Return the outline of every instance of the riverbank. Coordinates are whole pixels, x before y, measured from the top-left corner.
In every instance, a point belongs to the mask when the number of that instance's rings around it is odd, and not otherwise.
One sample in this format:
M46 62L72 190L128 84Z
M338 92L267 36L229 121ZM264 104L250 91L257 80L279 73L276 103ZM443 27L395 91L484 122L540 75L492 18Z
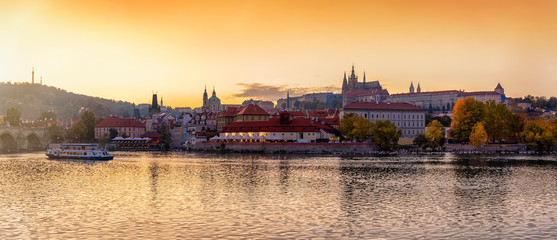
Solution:
M185 150L201 152L216 152L253 153L276 154L274 153L297 154L321 154L344 155L395 155L399 154L422 155L431 155L451 153L461 155L504 154L529 155L540 154L538 151L528 150L527 145L523 144L491 145L479 148L471 145L455 144L446 144L443 151L425 151L419 148L402 148L392 151L380 151L375 143L200 143L189 146ZM557 154L557 151L542 153L545 154Z
M196 151L208 151L231 152L265 153L294 153L317 154L364 154L378 151L378 146L374 143L237 143L200 143L193 145L187 147L187 150Z

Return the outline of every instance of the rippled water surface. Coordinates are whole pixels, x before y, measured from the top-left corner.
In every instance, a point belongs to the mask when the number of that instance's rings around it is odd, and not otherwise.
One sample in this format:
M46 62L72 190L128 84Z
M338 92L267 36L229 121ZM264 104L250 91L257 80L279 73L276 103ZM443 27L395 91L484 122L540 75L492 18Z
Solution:
M468 239L489 238L557 238L557 157L493 156L445 156L348 157L253 155L217 155L182 153L117 153L114 160L106 162L47 160L42 152L33 154L0 155L0 239L24 238L41 239L64 238L118 238L122 239L153 238L162 239L187 238L333 238L340 239L363 238L452 238Z

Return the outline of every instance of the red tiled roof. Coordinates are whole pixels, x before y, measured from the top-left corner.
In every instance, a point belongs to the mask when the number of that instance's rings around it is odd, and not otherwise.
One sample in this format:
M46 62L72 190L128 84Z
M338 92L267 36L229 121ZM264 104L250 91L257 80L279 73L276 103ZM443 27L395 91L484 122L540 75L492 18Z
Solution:
M305 118L296 118L291 120L289 124L283 125L280 124L280 120L274 117L267 121L236 122L231 123L224 127L221 132L286 132L319 132L319 129L309 120Z
M342 109L353 109L374 110L396 110L417 111L424 111L423 109L414 105L407 103L391 103L381 102L377 103L373 102L353 102L348 104Z
M239 108L235 107L229 107L228 108L227 107L223 113L222 111L220 115L219 113L219 117L233 117L239 112Z
M130 118L122 118L110 117L105 119L96 125L95 124L95 128L125 127L132 127L145 128L145 124L140 121L136 119Z
M240 109L236 115L271 115L259 106L254 104L249 104L241 108Z
M340 120L338 116L338 114L336 118L320 118L317 120L322 121L325 123L333 126L338 125L339 125Z
M413 95L430 94L439 94L456 93L461 93L461 91L455 90L447 90L443 91L432 91L426 92L404 93L392 94L389 96L402 96Z

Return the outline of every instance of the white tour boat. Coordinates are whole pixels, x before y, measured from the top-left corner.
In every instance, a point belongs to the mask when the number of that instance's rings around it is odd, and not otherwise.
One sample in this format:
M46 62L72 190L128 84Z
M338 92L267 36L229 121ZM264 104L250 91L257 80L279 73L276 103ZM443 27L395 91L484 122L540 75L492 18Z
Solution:
M46 154L49 158L54 159L73 159L96 160L112 160L113 156L109 154L106 150L98 148L96 144L61 144L59 145L48 149Z

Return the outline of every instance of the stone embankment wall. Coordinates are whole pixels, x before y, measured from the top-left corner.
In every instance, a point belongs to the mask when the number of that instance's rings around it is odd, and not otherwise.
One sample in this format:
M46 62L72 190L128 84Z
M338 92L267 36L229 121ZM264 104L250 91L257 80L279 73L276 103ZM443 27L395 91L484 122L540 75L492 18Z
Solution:
M274 153L301 153L336 154L360 154L373 152L378 150L376 144L370 143L224 143L224 151L241 152L251 152ZM221 143L201 143L189 146L189 149L193 151L223 151Z

